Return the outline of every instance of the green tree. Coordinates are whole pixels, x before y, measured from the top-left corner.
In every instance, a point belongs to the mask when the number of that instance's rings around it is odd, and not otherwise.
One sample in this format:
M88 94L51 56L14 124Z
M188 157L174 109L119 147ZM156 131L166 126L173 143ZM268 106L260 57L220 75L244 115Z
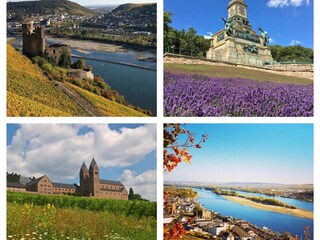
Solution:
M130 186L128 198L129 200L133 200L134 196L134 193L132 188Z
M73 67L77 69L86 69L86 67L85 60L82 58L80 59L76 62L73 64Z
M62 67L68 68L69 66L70 68L71 62L71 58L70 54L68 54L66 50L63 50L63 51L59 59L58 65Z

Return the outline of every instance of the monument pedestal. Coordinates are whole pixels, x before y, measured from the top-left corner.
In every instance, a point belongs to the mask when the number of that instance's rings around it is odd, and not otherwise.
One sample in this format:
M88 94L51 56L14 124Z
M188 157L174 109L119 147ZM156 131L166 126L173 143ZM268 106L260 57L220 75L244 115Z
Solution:
M269 64L273 62L273 60L270 49L268 46L269 38L266 32L259 28L259 29L263 36L257 34L252 28L247 18L247 6L243 0L230 0L228 8L228 20L222 18L225 23L225 29L221 30L212 36L210 49L207 51L206 58L212 60L228 62L237 64L241 64L257 66L262 66L265 64Z

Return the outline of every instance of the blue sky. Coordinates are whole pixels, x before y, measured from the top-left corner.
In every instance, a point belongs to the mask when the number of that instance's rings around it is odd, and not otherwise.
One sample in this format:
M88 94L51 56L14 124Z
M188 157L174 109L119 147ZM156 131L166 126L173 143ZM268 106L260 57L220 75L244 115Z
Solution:
M254 30L258 31L259 26L270 34L271 40L271 44L278 44L284 46L300 44L305 47L313 48L313 0L246 0L248 7L248 18ZM215 33L223 28L224 24L220 17L227 17L227 6L230 0L203 0L199 1L169 0L164 0L165 11L170 11L175 14L172 17L173 21L172 26L179 30L191 27L195 28L200 35L208 36Z
M79 183L79 170L84 161L89 169L93 156L100 168L100 178L118 181L120 180L127 188L133 187L134 191L147 199L156 200L156 125L152 124L143 125L141 124L83 124L79 125L67 124L7 124L7 171L17 173L27 177L47 175L51 181L69 183Z
M184 127L192 132L197 133L198 139L204 132L210 136L207 142L203 144L201 149L192 149L190 152L192 156L191 165L182 163L172 172L164 175L165 181L201 181L224 182L255 182L278 183L294 184L313 183L313 125L309 124L215 124L208 125L202 124L188 124Z

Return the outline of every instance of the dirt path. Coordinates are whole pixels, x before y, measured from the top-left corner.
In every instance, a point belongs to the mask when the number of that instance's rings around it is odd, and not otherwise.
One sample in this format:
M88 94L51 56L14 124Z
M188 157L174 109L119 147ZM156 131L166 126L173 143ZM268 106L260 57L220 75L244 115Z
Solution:
M89 102L77 93L72 89L67 86L63 83L58 81L54 81L55 86L62 91L69 97L79 106L90 116L92 116L103 117L104 115L100 112Z

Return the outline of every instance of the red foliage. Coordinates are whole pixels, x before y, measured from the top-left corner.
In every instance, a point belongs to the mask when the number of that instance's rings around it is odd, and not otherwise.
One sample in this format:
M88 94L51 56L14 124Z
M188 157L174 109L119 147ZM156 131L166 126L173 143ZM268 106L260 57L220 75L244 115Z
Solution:
M164 172L171 172L182 160L189 164L192 157L189 153L187 149L190 148L201 148L200 144L204 143L207 140L208 136L207 134L202 135L202 138L195 144L195 134L183 128L181 128L181 124L164 124L164 140L163 161ZM164 224L164 240L178 240L182 238L187 232L182 225L176 220L168 224ZM168 193L164 192L164 213L171 213L171 207L167 201L167 194ZM185 137L185 140L181 142L181 138Z
M195 144L195 133L191 133L191 132L185 129L181 128L181 124L164 124L164 152L163 150L164 158L164 162L163 164L164 168L164 172L171 172L182 160L189 164L192 157L189 153L187 149L193 147L198 149L201 148L200 144L205 142L209 136L207 134L203 134L201 139ZM185 138L185 141L181 142L180 137Z

